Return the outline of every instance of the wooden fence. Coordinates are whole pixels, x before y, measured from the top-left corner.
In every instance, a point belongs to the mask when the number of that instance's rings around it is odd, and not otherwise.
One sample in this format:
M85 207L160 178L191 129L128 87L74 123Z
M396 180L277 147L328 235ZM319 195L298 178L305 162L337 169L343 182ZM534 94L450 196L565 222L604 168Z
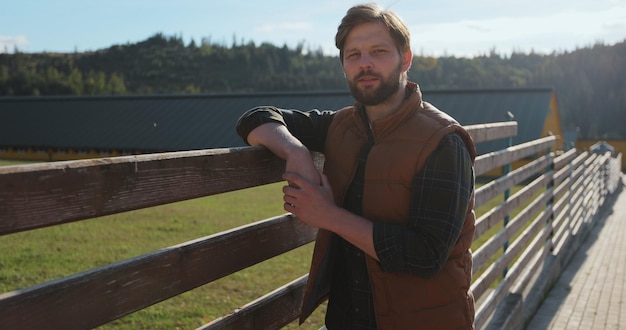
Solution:
M550 267L550 258L564 263L560 256L573 239L582 235L611 190L611 168L621 165L621 158L570 151L565 153L549 151L556 141L556 137L546 137L476 157L475 169L477 176L520 159L533 158L531 162L483 185L476 191L476 207L496 198L502 200L493 208L478 217L475 237L485 241L474 251L474 271L476 275L472 288L477 299L476 327L482 328L506 325L514 327L530 315L540 302L536 297L539 274ZM168 153L0 167L0 235L3 235L227 192L280 181L285 164L262 147L237 148ZM276 217L55 280L0 295L0 329L93 328L107 323L311 242L315 239L316 230L301 223L290 214ZM206 325L200 329L278 329L298 318L305 280L305 275ZM514 121L465 126L477 143L516 136L517 125ZM313 154L317 165L322 167L323 155ZM524 186L510 197L508 191L516 185Z

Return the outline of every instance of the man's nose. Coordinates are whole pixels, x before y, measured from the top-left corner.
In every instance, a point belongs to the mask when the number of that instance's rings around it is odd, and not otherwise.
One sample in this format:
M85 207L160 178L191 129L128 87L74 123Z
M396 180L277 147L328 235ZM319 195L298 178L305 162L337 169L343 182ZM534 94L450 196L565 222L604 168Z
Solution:
M360 68L365 69L369 69L373 67L372 57L369 54L365 53L361 55L359 63Z

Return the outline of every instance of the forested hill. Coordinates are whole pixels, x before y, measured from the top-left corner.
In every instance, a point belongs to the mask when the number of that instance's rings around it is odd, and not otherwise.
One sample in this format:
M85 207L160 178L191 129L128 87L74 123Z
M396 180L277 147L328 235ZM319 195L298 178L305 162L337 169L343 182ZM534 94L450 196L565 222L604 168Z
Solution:
M132 44L116 45L93 52L75 53L26 53L0 54L0 96L63 95L205 93L347 89L338 57L325 55L321 50L305 49L302 45L295 48L279 47L271 44L235 43L229 46L213 43L205 39L198 45L193 41L186 45L180 37L157 34L143 41ZM580 127L581 137L592 139L626 139L626 40L614 45L598 44L574 51L550 54L518 53L504 57L492 50L476 58L441 57L437 58L416 56L409 74L410 80L418 82L424 89L443 88L488 88L546 86L555 88L564 130Z

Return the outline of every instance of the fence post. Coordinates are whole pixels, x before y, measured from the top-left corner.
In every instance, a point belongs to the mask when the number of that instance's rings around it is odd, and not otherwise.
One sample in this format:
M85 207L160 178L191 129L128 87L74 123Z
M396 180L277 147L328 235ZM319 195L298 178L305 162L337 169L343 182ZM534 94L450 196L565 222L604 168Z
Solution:
M554 235L554 229L552 225L554 219L554 215L552 209L554 201L554 173L555 166L554 161L554 157L551 157L549 163L548 161L547 173L551 173L550 178L546 185L546 190L550 190L550 196L546 202L546 210L550 210L550 214L546 221L546 226L550 226L550 233L547 238L549 245L550 251L554 251L553 237ZM551 152L550 147L545 153L549 156ZM553 135L553 133L549 131L548 135Z
M508 175L511 171L511 163L503 165L503 176ZM504 217L503 222L503 227L506 227L508 225L510 218L510 214L506 213ZM507 121L514 121L514 114L507 110L506 117ZM504 193L504 198L503 202L506 203L510 196L510 189L506 189ZM507 149L513 145L513 139L511 136L507 138ZM503 247L503 255L508 248L509 244L509 240L505 240ZM508 265L506 265L503 270L502 278L505 278L507 274L508 270Z
M565 225L567 226L567 236L571 236L573 232L573 223L574 215L573 210L574 204L574 185L575 187L574 176L575 169L574 166L574 157L568 161L569 172L568 177L570 181L569 182L567 198L568 207Z

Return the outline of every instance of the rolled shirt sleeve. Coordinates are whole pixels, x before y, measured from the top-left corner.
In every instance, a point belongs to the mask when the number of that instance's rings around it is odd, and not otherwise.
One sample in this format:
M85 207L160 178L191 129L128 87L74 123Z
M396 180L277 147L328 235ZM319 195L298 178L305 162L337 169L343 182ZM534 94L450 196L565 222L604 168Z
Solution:
M326 110L322 111L315 109L308 111L293 110L283 109L272 106L260 106L251 109L246 112L238 119L236 127L237 132L244 142L248 143L247 138L250 132L257 127L266 123L275 122L286 126L289 131L306 146L311 150L316 151L323 152L326 137L328 129L334 115L335 111Z

